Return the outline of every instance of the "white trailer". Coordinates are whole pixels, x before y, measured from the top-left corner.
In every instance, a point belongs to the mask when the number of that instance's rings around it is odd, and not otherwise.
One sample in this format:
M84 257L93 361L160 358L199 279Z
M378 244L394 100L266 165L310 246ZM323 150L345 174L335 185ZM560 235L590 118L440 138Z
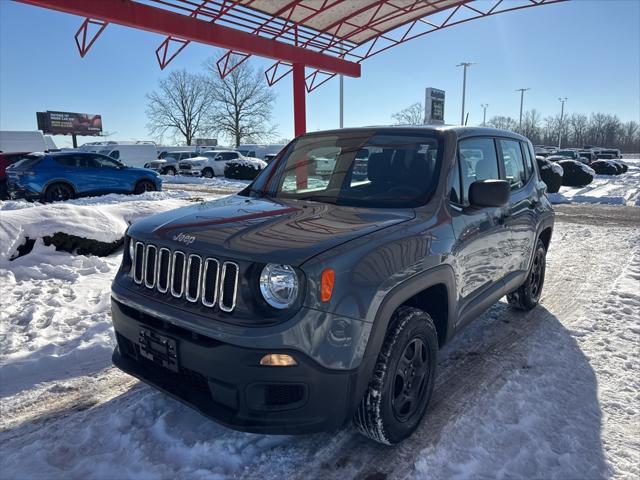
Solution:
M142 167L146 164L157 159L159 154L157 146L152 142L122 142L122 143L111 141L106 142L92 142L81 146L79 150L106 155L127 165L133 167Z
M40 131L0 131L0 151L5 152L43 152L49 150L57 149L56 145L50 137L46 138Z
M276 155L286 146L283 144L242 144L234 149L236 150L246 157L252 157L260 159L264 159L266 155Z

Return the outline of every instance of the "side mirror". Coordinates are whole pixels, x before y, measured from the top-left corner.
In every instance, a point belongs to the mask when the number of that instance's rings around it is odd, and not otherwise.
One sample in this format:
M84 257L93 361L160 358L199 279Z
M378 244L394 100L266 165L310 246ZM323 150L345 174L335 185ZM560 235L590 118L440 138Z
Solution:
M469 191L469 200L471 205L475 207L502 207L508 204L510 197L510 184L505 180L497 180L492 179L473 182L470 186Z

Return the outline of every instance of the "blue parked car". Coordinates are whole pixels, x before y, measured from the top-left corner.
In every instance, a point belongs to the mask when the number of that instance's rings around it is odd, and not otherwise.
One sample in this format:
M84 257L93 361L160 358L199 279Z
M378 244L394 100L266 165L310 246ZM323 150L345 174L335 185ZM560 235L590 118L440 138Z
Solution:
M128 167L112 158L100 154L80 152L58 152L45 154L31 154L7 169L7 185L9 197L16 198L38 199L49 202L69 199L79 196L113 193L128 193L139 194L149 191L161 190L162 181L156 172L148 169Z

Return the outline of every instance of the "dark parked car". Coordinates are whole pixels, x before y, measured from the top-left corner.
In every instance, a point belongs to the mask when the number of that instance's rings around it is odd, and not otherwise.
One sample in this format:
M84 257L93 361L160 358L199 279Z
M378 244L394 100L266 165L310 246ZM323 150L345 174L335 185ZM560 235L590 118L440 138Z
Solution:
M617 175L623 173L621 165L617 164L617 163L610 160L597 160L591 164L591 168L598 174L607 175Z
M563 168L563 174L562 185L567 186L584 186L590 184L595 177L595 172L593 169L581 162L574 160L564 159L566 160L561 160L557 163Z
M8 197L7 187L6 170L10 165L14 164L23 159L26 154L27 156L29 152L8 152L6 153L0 153L0 199L7 199Z
M137 194L161 189L161 180L156 173L148 169L128 167L115 160L101 154L80 152L60 152L35 155L28 155L20 162L7 169L8 191L11 198L39 199L45 201L65 200L79 196L112 193L133 193Z
M473 319L505 295L513 307L526 310L536 307L544 284L546 254L552 235L554 215L534 160L532 145L524 136L480 127L376 127L312 133L297 138L240 194L148 217L133 224L127 233L124 259L112 285L112 315L117 342L112 361L120 368L232 428L253 432L288 434L335 429L351 419L362 433L377 441L392 445L412 434L424 415L434 387L438 350ZM313 159L336 159L331 173L314 176ZM354 179L356 161L366 170L366 179Z
M163 175L177 175L179 168L179 162L182 160L197 157L198 153L194 151L174 151L170 152L163 152L160 158L145 165L145 167L154 170Z
M587 159L587 164L591 165L590 164L598 159L597 154L595 151L591 150L579 150L578 152L579 156L580 156Z
M536 156L536 160L538 165L538 168L541 178L547 186L547 191L550 193L557 193L562 185L563 173L564 175L563 168L556 162L550 161L540 156Z

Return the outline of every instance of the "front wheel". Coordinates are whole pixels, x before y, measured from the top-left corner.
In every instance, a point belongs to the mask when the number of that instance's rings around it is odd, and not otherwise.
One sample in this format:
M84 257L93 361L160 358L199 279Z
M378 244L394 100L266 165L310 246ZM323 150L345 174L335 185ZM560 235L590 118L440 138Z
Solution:
M177 174L176 169L172 167L168 167L165 172L165 175L175 176Z
M55 183L47 188L45 192L44 199L46 202L63 201L73 198L74 191L72 187L66 184L62 183Z
M541 295L545 277L546 265L546 249L544 244L540 239L537 242L533 260L530 270L524 283L516 290L507 295L507 301L513 307L522 310L530 310L538 305Z
M380 443L390 445L395 444L410 436L418 426L425 413L433 390L438 346L437 335L433 320L426 312L412 307L400 307L394 313L374 370L373 377L353 419L355 425L362 434Z
M152 181L148 180L140 180L136 185L134 190L134 194L138 195L149 191L156 191L156 187L155 185Z

